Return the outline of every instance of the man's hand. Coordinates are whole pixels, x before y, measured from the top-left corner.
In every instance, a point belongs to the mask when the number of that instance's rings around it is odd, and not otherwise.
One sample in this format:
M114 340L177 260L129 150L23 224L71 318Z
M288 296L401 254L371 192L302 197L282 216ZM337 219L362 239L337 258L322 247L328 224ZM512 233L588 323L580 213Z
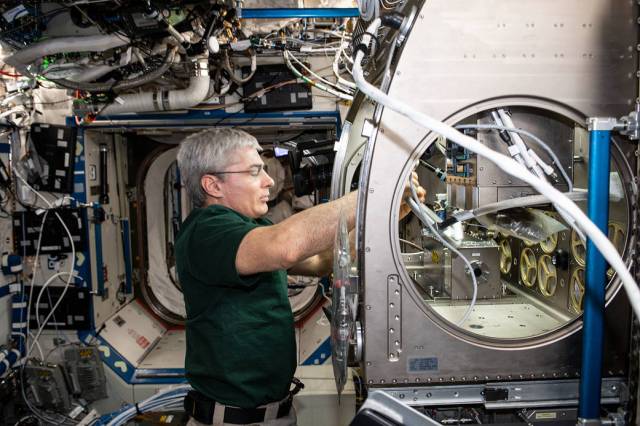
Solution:
M409 181L405 187L405 188L400 209L399 219L401 220L408 215L412 211L406 200L408 198L412 197ZM426 190L421 186L419 182L417 173L415 171L411 173L411 178L420 202L424 202L426 198Z

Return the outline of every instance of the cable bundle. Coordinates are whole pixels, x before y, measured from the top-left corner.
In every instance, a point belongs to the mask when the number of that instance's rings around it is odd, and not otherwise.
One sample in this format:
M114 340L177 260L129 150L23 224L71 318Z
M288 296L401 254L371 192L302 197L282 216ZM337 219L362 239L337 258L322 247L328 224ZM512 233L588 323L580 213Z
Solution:
M156 394L146 399L139 403L131 404L126 406L122 409L114 413L106 415L98 420L94 425L118 426L123 425L136 416L143 413L153 411L164 411L182 409L184 398L188 392L192 389L190 385L183 385L176 387L169 387L162 390Z

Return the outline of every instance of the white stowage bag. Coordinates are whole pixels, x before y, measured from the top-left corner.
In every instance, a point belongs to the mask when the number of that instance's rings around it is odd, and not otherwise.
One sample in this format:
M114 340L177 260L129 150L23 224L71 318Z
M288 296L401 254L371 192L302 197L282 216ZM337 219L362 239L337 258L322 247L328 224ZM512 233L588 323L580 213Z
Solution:
M162 306L177 315L186 317L183 295L174 282L177 278L174 270L167 265L165 219L166 209L164 203L164 184L166 172L176 158L177 147L162 153L151 165L145 178L144 188L146 205L146 217L148 252L148 267L147 274L149 287Z

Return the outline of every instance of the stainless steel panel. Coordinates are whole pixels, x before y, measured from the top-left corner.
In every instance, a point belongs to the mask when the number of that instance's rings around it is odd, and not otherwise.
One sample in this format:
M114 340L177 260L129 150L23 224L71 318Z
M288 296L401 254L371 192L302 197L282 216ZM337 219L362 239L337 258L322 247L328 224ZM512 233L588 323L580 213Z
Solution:
M627 112L637 92L635 76L637 31L635 20L637 9L635 2L622 2L613 7L608 0L591 0L588 8L583 1L525 0L521 1L497 0L488 3L466 0L432 0L426 2L407 40L388 93L439 119L454 123L485 109L503 106L529 106L555 112L580 124L587 115L619 116ZM435 137L400 115L378 107L382 119L367 152L358 211L360 270L364 285L363 325L365 332L364 364L366 385L376 387L406 383L462 383L496 380L574 378L578 375L581 341L579 320L561 329L525 340L483 339L458 331L426 306L403 270L398 250L397 215L404 185L417 158ZM605 376L624 375L626 371L629 308L623 294L610 301L606 313ZM389 362L387 324L388 320L386 276L397 275L403 291L402 314L402 350L399 361Z
M495 278L500 276L498 246L493 240L487 240L477 241L468 240L456 243L457 249L471 262L472 266L478 266L483 273L476 278L478 286L476 299L500 299L502 292L502 285L500 280ZM452 255L452 265L450 269L452 286L451 291L451 300L471 300L473 293L473 288L471 276L463 259L456 255ZM476 263L481 263L478 265L473 265Z
M511 108L512 119L516 127L530 132L549 144L553 142L554 147L561 164L571 177L572 174L574 123L563 123L554 118L532 113L520 108ZM506 187L511 186L526 186L523 181L505 173L484 157L477 157L477 179L479 187L492 186ZM497 132L480 132L477 139L495 150L508 155L507 145L500 138ZM549 163L547 154L540 148L530 143L530 147L541 158ZM490 119L481 120L481 124L494 124ZM566 184L560 175L558 184ZM523 136L524 141L528 141L527 136Z

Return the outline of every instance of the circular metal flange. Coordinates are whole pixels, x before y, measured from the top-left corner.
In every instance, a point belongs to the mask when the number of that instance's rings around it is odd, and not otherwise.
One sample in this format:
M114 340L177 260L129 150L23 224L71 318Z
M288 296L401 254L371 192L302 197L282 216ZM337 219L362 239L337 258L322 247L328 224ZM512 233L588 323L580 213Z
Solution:
M501 273L506 275L510 272L513 262L513 256L512 252L511 247L507 239L504 239L500 241L498 249L500 254L500 258L499 263Z
M443 330L458 338L477 346L498 349L523 349L558 341L582 328L582 323L574 319L569 321L564 325L539 336L524 337L520 339L506 339L485 335L479 336L475 333L458 328L437 312L429 303L424 301L418 289L408 286L408 296L415 301L430 320ZM485 111L506 106L538 109L560 115L560 121L566 119L575 122L574 127L579 127L584 121L584 116L559 104L545 100L527 97L503 97L480 102L468 106L446 117L444 121L450 124L459 123L480 111ZM358 215L364 215L360 222L369 226L373 223L379 224L379 219L376 207L399 205L404 188L404 184L417 159L437 138L436 134L428 133L416 147L412 154L407 160L403 170L398 174L399 178L395 185L392 198L380 189L385 185L368 186L366 195L360 205L369 205L368 214L363 207ZM381 142L400 137L392 128L383 123L380 130L376 135L376 139L365 154L365 158L373 158L373 164L366 168L364 175L368 182L379 182L372 178L370 170L378 170L375 166L378 159L388 160L388 153L373 155L373 146L379 147ZM387 266L388 252L384 249L376 251L371 250L376 256L364 254L363 265L364 273L376 271L383 265ZM626 160L624 152L618 147L618 142L614 140L612 156L623 181L628 181L633 175L632 169ZM402 280L409 282L410 279L399 255L400 244L392 246L391 254L396 267L389 270L397 271ZM399 237L396 219L397 207L391 207L391 221L386 216L384 224L390 223L390 237L393 242ZM609 285L607 292L607 302L611 301L621 287L618 281L614 281L614 285ZM519 253L513 252L512 268L516 267L516 275L520 273L521 258ZM387 240L382 236L369 234L364 244L374 244L380 240ZM634 217L631 201L624 207L630 219ZM568 239L570 231L564 231L558 234L558 240ZM630 189L624 186L625 200L630 200ZM625 247L625 255L629 246L629 235ZM533 267L537 276L537 257ZM385 247L383 242L376 248ZM392 137L384 133L385 128ZM534 254L538 248L531 248ZM389 173L388 169L384 167L384 172ZM522 249L530 248L523 245ZM531 270L530 277L535 273ZM407 133L414 138L413 133ZM401 164L402 159L396 159Z
M550 297L554 295L557 287L558 279L557 271L556 267L553 263L553 259L548 255L546 254L541 256L537 263L538 287L543 296Z
M576 262L581 266L585 266L586 258L586 246L584 240L582 240L578 234L573 230L571 234L571 252Z
M523 284L528 287L532 288L535 284L537 276L537 261L535 253L532 249L527 247L522 252L520 256L520 264L519 268L520 274L520 278Z
M580 267L575 269L571 276L570 281L570 306L572 310L579 314L583 313L582 312L582 306L583 298L585 291L585 285L584 268Z
M618 253L622 254L624 251L624 246L626 242L626 236L625 232L623 228L620 224L616 222L610 221L608 224L608 237L610 241L614 246L618 252Z
M558 235L559 234L555 233L551 235L547 238L548 239L542 241L539 243L540 247L544 253L550 254L554 252L557 247L558 241Z

